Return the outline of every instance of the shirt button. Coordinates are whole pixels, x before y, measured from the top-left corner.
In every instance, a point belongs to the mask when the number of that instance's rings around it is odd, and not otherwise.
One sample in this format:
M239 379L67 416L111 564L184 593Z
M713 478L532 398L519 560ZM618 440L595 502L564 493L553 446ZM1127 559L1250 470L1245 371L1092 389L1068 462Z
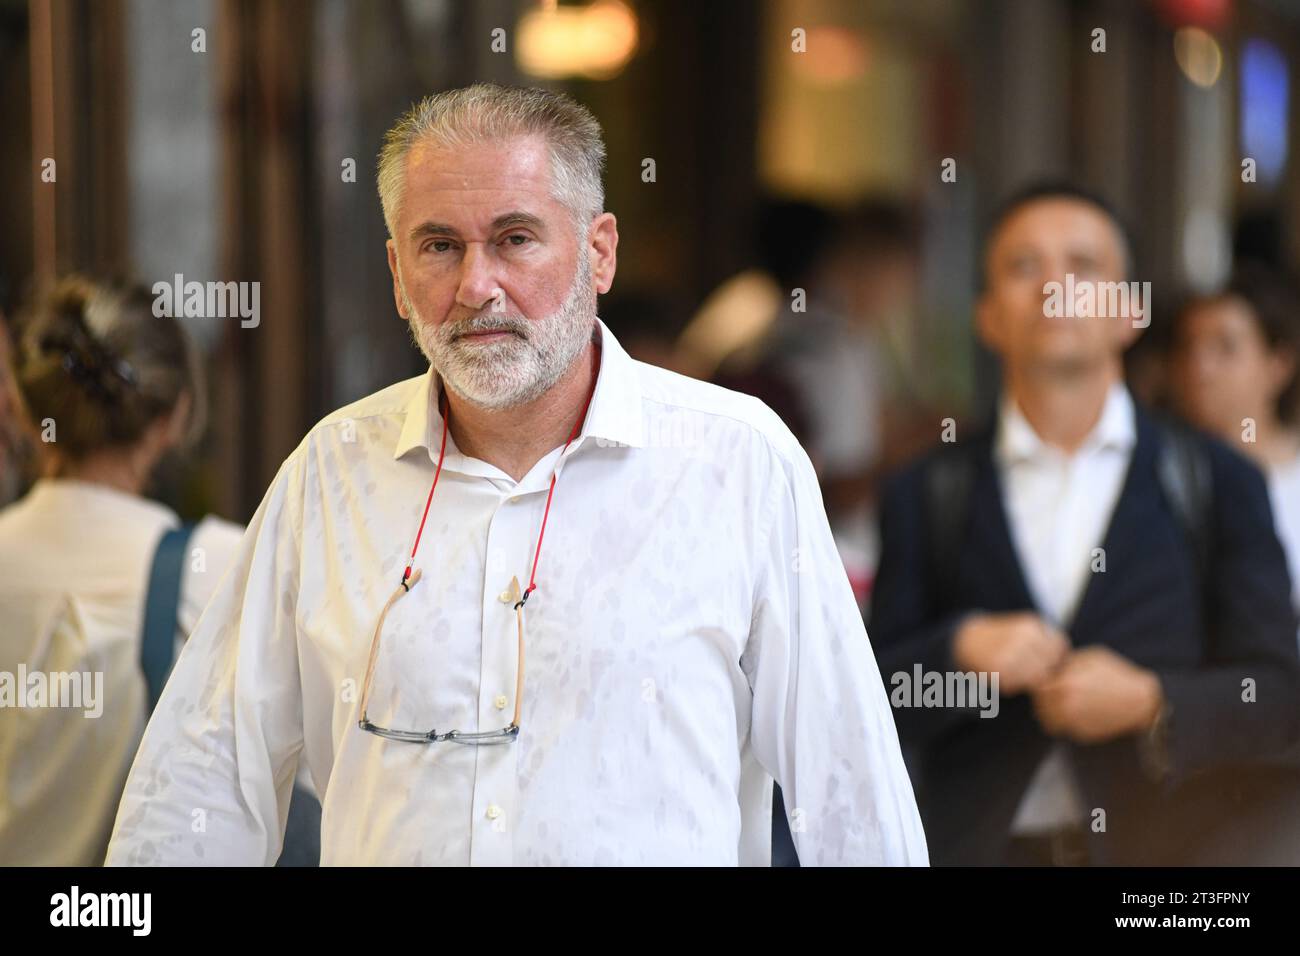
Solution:
M510 591L508 589L502 591L499 596L499 600L503 603L510 603L511 597Z
M489 819L496 819L501 815L502 811L500 807L494 804L487 808L486 814Z
M512 503L517 503L519 500L519 496L513 496L508 500Z
M508 705L507 697L503 694L495 696L494 703L498 710L503 710Z

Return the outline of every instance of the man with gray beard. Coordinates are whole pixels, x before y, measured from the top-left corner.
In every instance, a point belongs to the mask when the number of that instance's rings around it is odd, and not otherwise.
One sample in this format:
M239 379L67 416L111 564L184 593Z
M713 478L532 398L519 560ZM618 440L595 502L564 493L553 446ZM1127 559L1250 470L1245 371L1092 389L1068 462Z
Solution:
M132 768L108 857L114 865L274 863L294 773L304 759L323 802L321 863L373 865L769 865L773 778L782 786L803 864L926 864L926 845L881 679L830 532L810 460L778 418L759 401L632 360L597 315L597 297L612 287L618 240L615 216L603 209L601 130L589 111L562 94L482 84L425 98L400 119L385 139L378 174L396 306L431 369L326 416L285 462L250 525L239 555L180 658Z
M584 347L594 342L592 277L589 257L585 252L579 256L578 270L563 305L556 313L531 323L520 315L510 315L494 305L487 312L472 316L461 323L434 325L423 320L413 306L395 269L403 317L408 317L412 339L431 364L456 391L470 401L485 408L509 408L536 399L558 381ZM493 340L490 333L510 333ZM494 289L493 303L500 302Z

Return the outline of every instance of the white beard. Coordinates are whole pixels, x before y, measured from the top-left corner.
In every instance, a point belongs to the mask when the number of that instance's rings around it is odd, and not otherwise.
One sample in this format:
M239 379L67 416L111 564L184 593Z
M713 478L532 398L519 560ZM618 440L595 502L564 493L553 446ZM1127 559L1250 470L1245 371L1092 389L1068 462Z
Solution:
M398 278L413 340L446 384L457 396L477 406L497 410L511 408L537 399L558 381L592 338L595 314L591 304L592 284L589 258L584 249L565 301L554 314L532 322L520 315L486 310L465 320L434 326L420 319ZM514 335L480 344L460 338L468 332L506 330Z

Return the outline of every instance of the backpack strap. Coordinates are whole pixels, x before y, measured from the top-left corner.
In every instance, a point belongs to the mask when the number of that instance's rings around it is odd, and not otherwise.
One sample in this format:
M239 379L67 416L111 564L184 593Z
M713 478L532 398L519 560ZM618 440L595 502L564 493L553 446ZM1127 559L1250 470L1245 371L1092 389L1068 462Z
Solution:
M1205 446L1190 427L1172 418L1163 417L1156 423L1162 440L1157 461L1157 472L1161 487L1179 523L1187 535L1193 550L1198 579L1203 582L1209 573L1212 537L1211 518L1213 491L1211 467Z
M141 663L148 689L150 713L156 706L172 667L179 610L182 577L187 546L195 525L185 524L177 528L166 531L159 542L153 558L145 607L141 653Z
M969 443L948 445L939 449L925 473L925 501L928 523L928 546L933 578L947 588L955 581L967 523L976 467L971 447Z

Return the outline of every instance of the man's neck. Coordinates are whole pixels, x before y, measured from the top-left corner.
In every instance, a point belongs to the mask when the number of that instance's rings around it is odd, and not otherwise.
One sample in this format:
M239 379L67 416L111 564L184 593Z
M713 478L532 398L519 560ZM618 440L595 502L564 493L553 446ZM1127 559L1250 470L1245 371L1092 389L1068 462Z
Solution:
M532 402L506 409L486 409L469 403L448 389L446 393L450 408L450 431L457 447L463 454L492 464L518 481L545 455L566 442L586 404L599 370L601 353L597 341L592 339L555 385Z
M1111 387L1122 381L1122 368L1116 360L1097 369L1070 375L1060 375L1035 372L1017 373L1009 372L1007 378L1008 393L1037 435L1045 443L1073 455L1100 421Z

